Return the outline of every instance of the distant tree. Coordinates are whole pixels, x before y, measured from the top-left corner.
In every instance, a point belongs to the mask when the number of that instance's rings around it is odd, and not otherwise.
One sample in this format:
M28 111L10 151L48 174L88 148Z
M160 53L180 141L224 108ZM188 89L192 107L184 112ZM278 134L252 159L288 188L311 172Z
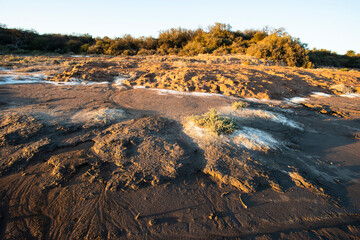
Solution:
M158 45L158 39L151 37L140 37L139 40L139 46L141 49L152 50L156 50L156 49Z
M81 41L80 40L70 39L66 44L66 51L69 52L79 53L80 51L81 46L83 45Z
M220 23L216 23L212 26L208 26L208 32L201 29L195 30L194 38L190 41L188 43L183 49L180 53L184 55L192 55L208 53L213 53L213 51L219 48L222 48L221 52L229 52L227 49L234 41L236 37L235 33L231 31L231 26L227 24Z
M158 38L158 48L161 48L163 51L168 52L177 52L177 49L180 49L184 47L193 36L194 35L193 31L181 28L172 28L169 30L161 31Z
M351 50L348 50L346 54L346 55L350 57L354 57L356 55L355 51Z

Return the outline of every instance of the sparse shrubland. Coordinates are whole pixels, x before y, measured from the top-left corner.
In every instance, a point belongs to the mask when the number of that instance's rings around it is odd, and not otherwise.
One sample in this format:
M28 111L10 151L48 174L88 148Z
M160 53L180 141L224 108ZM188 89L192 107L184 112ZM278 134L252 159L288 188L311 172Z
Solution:
M270 29L257 30L233 31L230 25L221 23L216 23L206 29L202 29L190 30L182 28L173 28L160 32L158 38L148 37L143 37L135 38L128 34L112 39L108 37L98 38L94 38L87 34L82 35L38 34L35 30L10 29L5 26L0 24L0 54L35 53L53 53L62 54L66 53L75 54L90 54L123 55L127 56L134 55L170 55L193 56L200 54L211 54L215 55L236 54L248 54L255 57L271 60L289 66L304 67L309 68L315 66L329 66L347 68L360 68L360 55L351 50L345 55L339 55L326 50L307 50L306 44L301 43L299 39L293 37L286 33L282 29L268 30Z
M234 132L236 130L237 126L235 122L231 119L227 117L223 117L219 115L217 111L214 109L210 109L209 112L205 113L202 115L195 115L190 117L190 118L194 123L200 127L208 129L208 130L217 134L230 134Z
M310 61L315 64L315 66L337 67L346 68L360 68L360 55L359 53L355 54L355 52L351 50L350 50L344 55L340 55L334 52L328 51L330 50L320 49L314 49L310 51L309 56Z

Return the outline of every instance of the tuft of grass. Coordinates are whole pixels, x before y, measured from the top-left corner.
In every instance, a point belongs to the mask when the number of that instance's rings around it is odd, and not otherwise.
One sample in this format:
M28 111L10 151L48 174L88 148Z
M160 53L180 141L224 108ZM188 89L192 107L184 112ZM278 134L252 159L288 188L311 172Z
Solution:
M236 101L238 102L234 102L232 105L232 108L235 110L237 110L241 108L246 108L249 104L245 102L241 101Z
M195 115L190 118L195 124L199 126L207 129L217 134L230 134L234 132L237 128L237 126L235 122L231 119L227 117L223 117L219 115L215 109L209 109L209 112L205 113L202 115Z

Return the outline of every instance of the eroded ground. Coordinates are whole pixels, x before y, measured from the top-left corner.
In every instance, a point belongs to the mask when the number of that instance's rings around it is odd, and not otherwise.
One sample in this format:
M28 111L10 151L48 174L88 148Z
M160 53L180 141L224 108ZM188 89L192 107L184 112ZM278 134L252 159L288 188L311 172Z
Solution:
M8 83L0 86L0 156L1 238L6 239L215 239L223 238L268 239L274 238L295 239L334 238L357 239L360 234L359 198L360 190L359 166L360 152L360 98L355 94L359 85L358 71L312 70L280 67L254 60L250 66L243 64L247 57L204 57L191 59L153 57L143 58L36 58L2 59L4 68L1 78ZM239 128L232 135L216 135L197 126L187 117L205 112L214 107L222 116L232 117ZM269 98L274 100L241 99L250 105L234 111L231 106L239 96ZM221 90L222 76L238 83L226 85L226 91ZM36 79L30 84L10 84L10 81L23 81L32 77ZM195 88L181 89L181 83L195 84ZM53 80L64 81L72 84L48 84ZM290 101L291 97L307 97L300 102ZM241 91L239 83L254 86ZM134 88L133 85L146 85L152 88ZM258 85L263 81L272 81L271 85ZM268 71L284 72L277 77ZM211 94L192 93L188 91L217 93ZM342 83L342 89L332 87ZM249 75L248 80L242 81L244 75ZM211 91L216 84L220 89ZM202 75L202 80L193 80ZM168 91L176 89L186 92ZM85 80L75 82L74 78ZM312 94L321 90L322 94Z
M306 69L278 66L273 63L244 55L213 56L201 55L196 57L158 56L106 57L26 57L0 56L0 66L17 71L35 74L39 72L45 74L47 80L58 82L70 82L76 80L102 82L110 82L123 79L124 86L141 86L189 92L199 92L218 93L229 96L242 97L255 97L263 99L277 99L297 97L317 92L336 94L360 93L360 86L359 82L360 74L357 70L343 71L335 69Z

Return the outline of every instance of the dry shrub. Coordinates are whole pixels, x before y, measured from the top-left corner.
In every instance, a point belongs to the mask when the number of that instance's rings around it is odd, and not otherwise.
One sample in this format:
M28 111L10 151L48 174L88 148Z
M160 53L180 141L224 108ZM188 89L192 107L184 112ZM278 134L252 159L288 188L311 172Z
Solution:
M235 111L236 110L243 108L246 108L249 104L245 102L241 101L236 101L238 102L234 102L232 105L232 107Z
M311 62L309 61L308 52L305 48L305 45L301 43L298 39L293 38L289 35L285 33L272 33L272 34L255 44L254 44L247 49L247 54L251 55L258 58L262 58L279 62L285 62L288 66L297 67L311 67Z
M206 113L200 116L201 115L196 115L191 117L190 119L197 125L201 127L205 128L217 134L223 133L226 134L230 134L234 132L237 128L236 124L232 119L225 117L220 116L215 109L211 109Z

